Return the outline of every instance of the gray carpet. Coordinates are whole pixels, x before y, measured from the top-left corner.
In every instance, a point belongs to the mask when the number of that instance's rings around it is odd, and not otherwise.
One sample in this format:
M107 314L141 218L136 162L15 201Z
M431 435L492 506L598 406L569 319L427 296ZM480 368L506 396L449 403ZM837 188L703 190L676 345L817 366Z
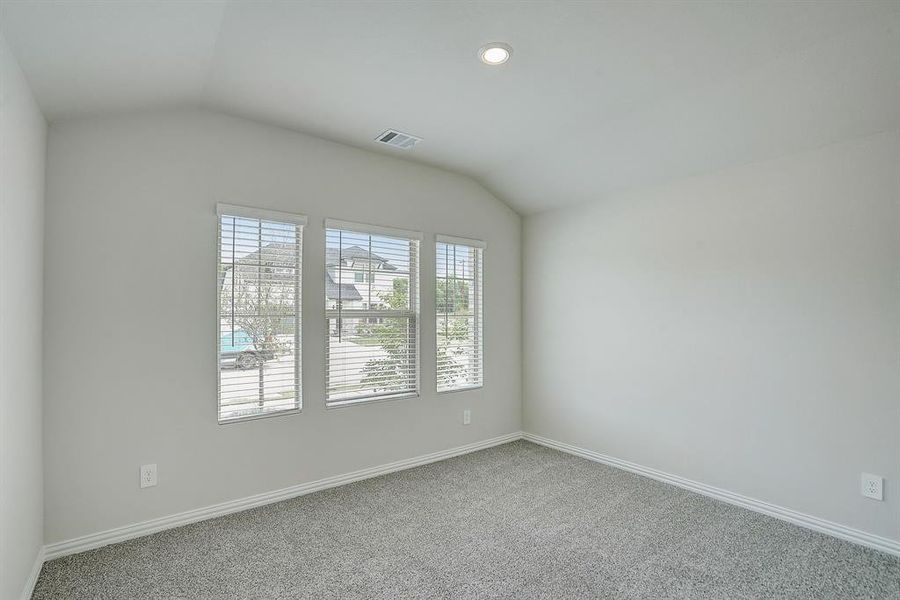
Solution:
M900 558L872 551L635 475L523 442L507 445L48 562L41 573L33 599L134 599L457 598L610 598L633 599L700 598L731 599L768 598L900 599Z

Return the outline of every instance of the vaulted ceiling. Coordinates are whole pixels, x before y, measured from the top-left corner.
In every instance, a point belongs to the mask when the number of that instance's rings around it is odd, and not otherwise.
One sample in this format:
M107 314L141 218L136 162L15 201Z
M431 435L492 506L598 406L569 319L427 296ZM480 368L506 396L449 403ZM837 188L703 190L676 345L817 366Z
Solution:
M616 190L650 184L812 148L842 139L900 127L900 2L895 1L559 2L294 2L228 1L50 2L4 0L0 6L0 26L48 119L178 105L199 105L471 175L522 214L600 198ZM488 41L507 41L514 49L512 60L499 68L478 61L476 50ZM389 127L425 138L409 152L378 146L372 139Z

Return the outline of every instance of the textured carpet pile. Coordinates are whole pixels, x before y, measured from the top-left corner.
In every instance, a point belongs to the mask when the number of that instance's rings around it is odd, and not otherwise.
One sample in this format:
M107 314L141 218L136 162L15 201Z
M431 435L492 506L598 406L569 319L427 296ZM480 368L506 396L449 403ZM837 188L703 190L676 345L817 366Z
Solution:
M900 600L900 559L822 535L655 481L524 442L516 442L453 459L325 491L48 562L43 568L32 599L347 599L458 598L563 599L586 598L621 599L855 599Z

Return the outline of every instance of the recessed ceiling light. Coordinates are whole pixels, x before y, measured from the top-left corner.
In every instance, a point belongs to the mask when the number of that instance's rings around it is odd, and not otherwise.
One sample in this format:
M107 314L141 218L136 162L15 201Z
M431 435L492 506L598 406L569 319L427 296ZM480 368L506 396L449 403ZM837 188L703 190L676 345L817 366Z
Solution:
M507 62L511 55L512 49L510 45L500 42L492 42L482 47L479 51L480 58L485 64L495 66Z

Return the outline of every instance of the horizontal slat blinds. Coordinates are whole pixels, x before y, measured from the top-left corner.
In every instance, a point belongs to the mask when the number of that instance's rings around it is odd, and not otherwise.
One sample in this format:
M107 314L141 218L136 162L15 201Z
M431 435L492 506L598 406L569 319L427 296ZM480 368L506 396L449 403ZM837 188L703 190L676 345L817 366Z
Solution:
M479 387L483 385L483 303L482 288L483 243L474 241L463 243L457 238L445 238L438 236L436 246L436 270L437 388L439 392Z
M278 214L239 207L219 206L218 296L218 420L224 422L299 410L301 406L301 313L300 309L303 217ZM270 214L280 219L271 221Z
M326 318L328 330L326 353L326 405L333 406L418 393L418 267L419 245L417 234L382 228L372 228L368 233L363 225L326 222L326 267L325 282Z

